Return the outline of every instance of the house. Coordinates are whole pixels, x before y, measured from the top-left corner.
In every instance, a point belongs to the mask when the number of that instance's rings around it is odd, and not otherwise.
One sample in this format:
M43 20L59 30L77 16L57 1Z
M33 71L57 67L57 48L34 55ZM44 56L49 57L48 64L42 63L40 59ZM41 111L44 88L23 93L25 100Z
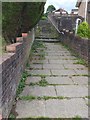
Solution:
M90 26L90 1L88 2L87 13L87 20Z
M72 9L71 12L72 15L78 15L78 9Z
M52 12L56 15L68 15L68 12L65 10L61 8L59 8L59 9Z
M78 7L78 15L83 17L85 21L87 21L90 25L90 1L88 0L83 0L85 1L81 0L77 0L76 7Z

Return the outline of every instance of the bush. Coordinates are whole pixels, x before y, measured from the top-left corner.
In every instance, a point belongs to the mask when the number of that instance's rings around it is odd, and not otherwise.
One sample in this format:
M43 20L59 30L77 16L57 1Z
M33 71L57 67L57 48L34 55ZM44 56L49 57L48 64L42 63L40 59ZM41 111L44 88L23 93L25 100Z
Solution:
M47 18L47 17L43 15L41 19L42 20L46 20Z
M27 32L33 28L37 23L40 19L44 11L44 6L45 2L35 2L37 3L33 2L3 2L2 5L2 34L4 38L7 42L16 42L15 40L17 39L14 39L18 36L21 36L22 31L23 32Z
M90 28L88 23L86 22L82 22L79 26L77 32L77 34L81 37L86 38L90 38Z

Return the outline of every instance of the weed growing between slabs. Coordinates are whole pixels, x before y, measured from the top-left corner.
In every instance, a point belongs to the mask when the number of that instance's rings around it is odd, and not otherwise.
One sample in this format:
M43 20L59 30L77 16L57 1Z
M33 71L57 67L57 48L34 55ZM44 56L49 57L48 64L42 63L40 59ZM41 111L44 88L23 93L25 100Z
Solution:
M49 96L19 96L19 99L22 100L30 101L35 100L46 100L44 101L51 99L56 99L60 100L65 99L71 99L69 97L59 96L55 97Z

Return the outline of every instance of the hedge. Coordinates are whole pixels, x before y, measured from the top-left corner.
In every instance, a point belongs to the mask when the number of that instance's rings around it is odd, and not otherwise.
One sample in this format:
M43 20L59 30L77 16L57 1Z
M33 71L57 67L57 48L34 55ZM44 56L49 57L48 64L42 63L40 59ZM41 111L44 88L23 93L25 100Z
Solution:
M7 42L15 42L15 38L18 36L21 36L22 31L23 32L27 32L33 28L37 23L40 19L44 11L44 8L45 2L2 2L2 34L4 38Z

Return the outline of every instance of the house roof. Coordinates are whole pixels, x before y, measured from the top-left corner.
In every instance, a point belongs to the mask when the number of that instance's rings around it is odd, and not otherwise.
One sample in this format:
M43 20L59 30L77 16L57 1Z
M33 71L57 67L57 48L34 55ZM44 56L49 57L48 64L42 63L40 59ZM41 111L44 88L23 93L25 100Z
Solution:
M71 12L71 14L78 14L78 9L72 9Z
M78 11L78 9L73 9L70 11Z
M69 13L65 10L61 8L59 8L59 9L54 11L54 12L58 12L63 13L61 12L66 12L67 15Z
M82 1L83 0L77 0L76 7L79 7Z

